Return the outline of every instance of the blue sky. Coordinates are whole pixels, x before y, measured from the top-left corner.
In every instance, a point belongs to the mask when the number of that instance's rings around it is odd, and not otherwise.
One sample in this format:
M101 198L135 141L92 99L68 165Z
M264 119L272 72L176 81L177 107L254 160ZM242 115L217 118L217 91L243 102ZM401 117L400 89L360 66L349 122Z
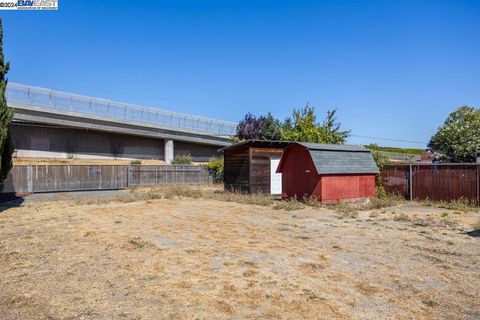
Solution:
M424 147L433 132L454 108L466 104L480 108L480 1L384 1L207 1L121 1L59 1L58 12L0 12L4 25L4 49L7 60L11 61L10 81L107 98L228 120L238 121L248 112L263 114L270 112L283 120L294 107L302 107L308 102L323 116L327 109L338 108L338 117L345 128L353 130L349 143L365 143L376 142L381 145ZM381 140L376 138L412 141L408 142ZM378 137L373 139L358 136Z

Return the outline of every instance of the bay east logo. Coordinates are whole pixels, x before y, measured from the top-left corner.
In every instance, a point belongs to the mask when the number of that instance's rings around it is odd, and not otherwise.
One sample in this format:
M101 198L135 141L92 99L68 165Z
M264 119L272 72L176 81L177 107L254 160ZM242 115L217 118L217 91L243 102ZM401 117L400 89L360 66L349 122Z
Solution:
M18 0L17 3L17 9L20 10L24 9L27 10L57 10L58 8L58 0Z
M58 0L0 0L0 9L7 10L58 10Z

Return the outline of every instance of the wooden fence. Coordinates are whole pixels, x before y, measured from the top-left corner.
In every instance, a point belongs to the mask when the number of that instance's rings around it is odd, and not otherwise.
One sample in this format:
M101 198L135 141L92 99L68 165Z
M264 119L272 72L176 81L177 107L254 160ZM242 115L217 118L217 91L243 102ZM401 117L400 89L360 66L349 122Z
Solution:
M170 184L209 184L214 182L207 169L197 166L139 165L25 165L17 165L12 168L2 188L2 193L16 193L23 194L47 192L81 191L94 190L108 190L123 189L130 186L141 185Z
M479 193L480 189L479 180L480 164L407 164L405 165L388 165L384 167L381 174L384 186L387 192L393 194L397 194L411 200L420 200L443 201L449 202L459 200L466 201L472 204L480 204L480 198Z

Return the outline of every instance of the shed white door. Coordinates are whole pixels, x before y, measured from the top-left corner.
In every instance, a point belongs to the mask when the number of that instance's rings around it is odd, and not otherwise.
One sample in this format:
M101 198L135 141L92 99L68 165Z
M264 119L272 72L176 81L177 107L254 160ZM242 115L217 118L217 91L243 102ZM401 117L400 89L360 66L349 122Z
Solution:
M276 173L280 160L281 159L276 157L270 159L270 165L271 185L270 183L271 189L271 194L274 195L278 195L282 193L282 174L280 173Z

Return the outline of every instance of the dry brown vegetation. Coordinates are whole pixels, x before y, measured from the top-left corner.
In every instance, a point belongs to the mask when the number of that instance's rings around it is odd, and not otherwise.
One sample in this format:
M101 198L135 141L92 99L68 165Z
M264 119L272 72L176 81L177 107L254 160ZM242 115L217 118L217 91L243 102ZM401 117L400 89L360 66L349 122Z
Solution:
M478 212L454 210L388 200L323 207L314 200L283 202L262 196L246 196L224 193L216 189L205 189L184 186L133 190L128 195L108 200L54 201L30 203L20 207L5 209L0 214L0 314L3 319L381 319L480 319L480 264L480 238L465 234L477 226L480 216Z

